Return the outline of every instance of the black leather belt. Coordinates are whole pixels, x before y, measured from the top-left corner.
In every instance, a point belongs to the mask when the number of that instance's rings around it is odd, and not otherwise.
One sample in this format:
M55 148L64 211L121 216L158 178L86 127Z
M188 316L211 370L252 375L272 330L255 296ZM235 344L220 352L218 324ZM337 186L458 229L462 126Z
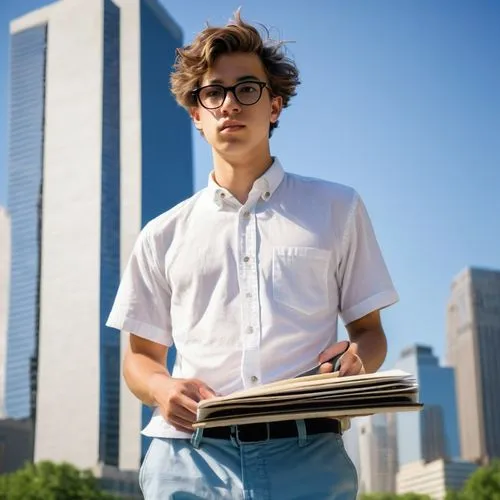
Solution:
M207 428L203 430L203 437L222 439L229 439L237 436L240 442L250 442L265 441L271 439L298 437L298 429L296 420L288 421L249 424L221 427ZM341 426L340 421L331 419L321 418L304 420L307 434L310 435L324 433L332 433L341 434Z

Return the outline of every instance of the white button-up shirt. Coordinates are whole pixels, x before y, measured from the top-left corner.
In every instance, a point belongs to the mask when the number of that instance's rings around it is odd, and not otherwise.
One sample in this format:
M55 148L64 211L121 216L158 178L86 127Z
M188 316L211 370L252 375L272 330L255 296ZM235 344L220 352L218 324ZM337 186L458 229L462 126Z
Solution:
M211 173L207 187L147 224L140 234L121 282L107 325L167 346L175 345L177 354L172 376L180 378L198 378L222 395L246 388L294 376L316 365L320 353L337 340L337 315L347 324L371 312L388 306L398 299L362 200L353 188L326 181L286 173L276 158L271 167L254 184L244 206L227 190L217 185ZM189 437L168 424L156 409L143 434L158 437Z

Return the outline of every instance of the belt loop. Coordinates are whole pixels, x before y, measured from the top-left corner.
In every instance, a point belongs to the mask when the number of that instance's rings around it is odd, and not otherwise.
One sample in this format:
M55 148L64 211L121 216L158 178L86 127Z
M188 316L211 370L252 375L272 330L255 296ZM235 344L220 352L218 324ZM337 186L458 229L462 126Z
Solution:
M193 434L191 438L191 443L195 449L199 449L200 445L203 435L203 429L201 428L197 428Z
M295 422L297 427L298 435L298 443L299 447L304 447L308 444L307 441L307 431L305 422L302 418L301 420L296 420Z
M266 427L266 432L267 436L266 437L266 441L269 441L271 438L271 424L268 422L265 423Z
M234 447L239 448L241 444L240 440L239 439L238 426L236 425L232 425L230 429L230 440Z

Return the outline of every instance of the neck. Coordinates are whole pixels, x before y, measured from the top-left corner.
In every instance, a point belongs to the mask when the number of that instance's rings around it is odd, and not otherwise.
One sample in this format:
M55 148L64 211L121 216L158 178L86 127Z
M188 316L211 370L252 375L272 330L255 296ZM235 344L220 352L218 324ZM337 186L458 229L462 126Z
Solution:
M261 150L253 154L248 155L243 159L231 158L225 157L214 150L213 152L214 168L214 180L222 187L228 190L242 205L246 202L255 180L262 176L266 170L270 167L273 161L268 147L264 155Z

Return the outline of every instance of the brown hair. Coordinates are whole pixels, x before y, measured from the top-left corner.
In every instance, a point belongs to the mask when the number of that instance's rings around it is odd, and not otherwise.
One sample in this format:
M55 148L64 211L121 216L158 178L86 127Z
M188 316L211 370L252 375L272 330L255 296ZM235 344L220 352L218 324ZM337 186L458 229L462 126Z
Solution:
M198 104L191 91L199 86L204 75L214 64L219 55L236 52L253 53L258 55L264 67L273 96L281 96L283 100L283 107L287 107L292 96L296 95L296 86L300 84L298 70L294 62L284 54L284 42L278 42L271 39L267 28L263 27L266 33L264 40L255 27L242 21L239 10L234 15L234 19L223 27L207 27L197 35L191 44L177 50L177 57L171 77L172 92L179 104L187 109ZM277 122L270 125L270 136L273 129L279 126Z

